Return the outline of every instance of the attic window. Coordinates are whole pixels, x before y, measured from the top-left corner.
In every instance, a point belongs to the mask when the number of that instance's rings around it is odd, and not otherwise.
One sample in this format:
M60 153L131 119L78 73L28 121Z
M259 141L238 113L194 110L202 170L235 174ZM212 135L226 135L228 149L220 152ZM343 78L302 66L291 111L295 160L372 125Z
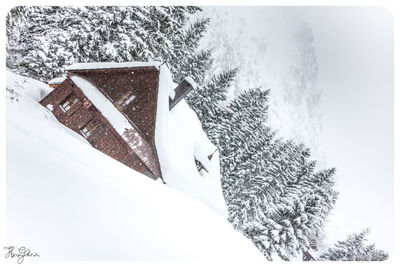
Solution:
M61 103L60 106L63 111L66 112L74 106L79 100L75 96L72 92L71 94L66 97Z
M116 103L116 107L120 110L121 110L127 107L135 98L135 94L134 96L132 92L126 92Z
M87 138L99 127L99 123L94 119L91 120L83 126L80 130L82 134L85 138Z

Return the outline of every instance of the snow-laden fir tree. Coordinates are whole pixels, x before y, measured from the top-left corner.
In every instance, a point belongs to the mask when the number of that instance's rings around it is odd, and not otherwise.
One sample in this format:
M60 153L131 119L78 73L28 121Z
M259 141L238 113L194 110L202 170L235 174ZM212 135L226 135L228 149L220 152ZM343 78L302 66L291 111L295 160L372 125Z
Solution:
M319 257L319 260L338 261L382 261L388 259L388 253L380 249L376 249L375 244L367 244L367 240L366 235L370 232L367 228L358 233L351 234L343 241L338 241L332 248L328 248L328 250Z
M191 107L197 114L202 124L203 128L208 134L209 136L216 137L211 132L215 131L214 128L219 126L222 118L222 105L227 99L226 94L239 69L235 68L226 70L218 74L213 75L205 84L200 86L194 91L188 94L186 100ZM207 61L204 65L208 65ZM197 78L197 75L193 76Z
M268 125L268 103L269 91L258 88L245 91L232 101L225 105L221 103L227 100L223 95L225 90L221 90L217 85L202 88L198 93L190 97L190 101L199 116L210 139L218 146L220 153L223 192L228 206L229 214L229 219L235 227L249 237L268 259L272 259L272 255L276 254L287 260L311 249L311 245L323 231L325 219L334 205L338 194L334 189L334 169L315 171L316 162L309 159L310 151L304 145L276 138L276 134ZM228 79L232 82L233 76Z
M315 172L315 162L309 160L309 151L304 146L274 138L274 132L264 125L266 121L251 112L247 116L240 116L240 124L236 124L232 127L234 135L242 135L239 141L227 141L225 144L229 151L236 155L227 159L230 166L224 175L224 183L230 187L227 195L230 219L235 227L247 234L255 227L259 233L260 227L265 227L261 235L250 235L251 239L260 243L262 239L266 239L265 246L263 252L269 260L272 254L277 253L282 259L289 259L299 253L310 249L310 243L319 232L323 231L324 221L335 203L337 194L333 189L334 181L333 182L334 169L319 172ZM245 110L244 105L239 105L236 112L243 114ZM256 101L251 101L250 106L257 105L264 107ZM260 114L259 110L252 108L253 112ZM234 144L240 144L240 148L235 148ZM252 98L248 94L245 98ZM256 95L252 91L251 96Z
M7 17L7 67L18 73L30 76L45 81L63 74L66 66L78 62L116 62L157 60L168 63L173 73L181 75L195 74L196 81L200 83L211 61L210 51L198 50L198 41L203 34L209 19L199 19L190 25L189 16L199 11L198 7L156 7L152 6L140 7L132 6L122 7L118 6L100 7L33 7L17 7L11 10Z
M250 165L240 169L239 165L245 164L245 159L252 157L252 153L257 151L250 146L262 141L269 136L268 129L265 124L267 116L267 101L269 92L261 89L252 89L244 92L231 102L227 106L220 114L220 122L218 127L215 131L217 136L213 138L217 140L217 145L220 149L224 194L229 203L230 198L235 198L235 193L240 186L237 184L244 181L236 176L243 176L244 172L250 171Z

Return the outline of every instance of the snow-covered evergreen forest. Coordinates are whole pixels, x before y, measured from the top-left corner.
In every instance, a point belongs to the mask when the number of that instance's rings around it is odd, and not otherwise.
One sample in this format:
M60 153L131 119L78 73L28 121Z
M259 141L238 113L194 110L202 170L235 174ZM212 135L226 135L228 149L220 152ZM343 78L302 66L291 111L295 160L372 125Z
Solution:
M252 241L268 260L280 259L289 260L301 258L306 254L317 260L384 260L389 256L384 251L378 250L372 245L364 244L366 231L356 234L328 249L324 243L325 223L340 196L335 187L335 168L321 169L316 168L318 159L313 156L307 145L280 137L278 129L273 128L269 120L270 91L275 88L246 88L231 100L226 93L241 71L238 67L224 69L216 73L211 71L214 63L211 49L199 47L210 20L197 15L202 12L201 8L189 6L159 7L148 6L144 7L131 6L127 7L31 7L14 7L7 16L7 68L18 74L30 77L45 82L53 78L64 75L66 66L80 62L98 62L161 61L168 65L177 83L187 76L191 76L199 86L186 97L186 101L196 113L209 139L219 149L223 192L229 213L228 219L234 228Z

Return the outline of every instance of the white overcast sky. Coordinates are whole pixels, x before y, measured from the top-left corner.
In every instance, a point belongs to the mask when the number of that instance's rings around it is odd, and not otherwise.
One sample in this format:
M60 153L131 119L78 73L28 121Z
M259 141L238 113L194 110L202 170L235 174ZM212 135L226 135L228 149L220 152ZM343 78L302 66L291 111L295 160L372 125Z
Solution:
M316 150L322 153L327 166L335 166L337 170L337 179L340 195L328 229L331 241L343 238L348 234L366 227L371 227L370 240L376 242L378 247L390 252L393 248L393 194L394 164L394 116L393 23L391 13L384 8L346 7L220 7L205 9L206 15L211 15L212 19L221 21L217 24L211 24L215 31L228 32L227 36L236 34L238 38L231 38L240 46L245 38L250 42L265 43L265 55L254 55L254 49L241 49L242 58L234 62L240 65L246 60L255 63L247 64L244 68L255 68L250 71L241 69L245 73L258 72L257 82L271 84L271 75L263 75L274 68L280 68L280 61L287 61L288 54L282 48L288 47L294 24L303 20L311 30L314 38L314 46L319 68L317 87L321 92L319 108L323 116L317 120L322 128L322 135L303 130L304 134L318 138ZM296 122L285 116L283 106L281 118L289 127L296 128ZM260 58L269 59L260 64ZM271 88L274 98L274 83Z
M361 227L371 227L371 239L375 240L378 246L387 250L393 250L393 204L394 160L394 117L393 20L390 12L383 8L322 7L324 8L298 8L291 10L306 21L313 31L317 58L319 65L319 78L318 87L322 88L323 134L323 143L327 161L337 168L338 183L340 194L334 215L335 224L344 230L339 232L356 231Z

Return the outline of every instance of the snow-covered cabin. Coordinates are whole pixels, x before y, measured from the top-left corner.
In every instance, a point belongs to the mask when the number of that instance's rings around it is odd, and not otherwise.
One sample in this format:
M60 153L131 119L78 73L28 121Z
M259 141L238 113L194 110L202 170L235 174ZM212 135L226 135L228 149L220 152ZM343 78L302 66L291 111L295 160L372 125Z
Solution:
M94 147L124 164L154 179L162 178L162 174L155 140L157 112L159 112L158 102L160 88L170 87L172 81L165 85L165 74L160 73L164 70L170 74L167 68L158 62L129 62L127 63L78 63L67 68L67 76L52 82L60 82L51 93L41 100L41 104L51 110L59 121L84 137ZM173 84L175 90L168 91L169 101L169 110L173 108L195 85L191 78L186 78L179 85Z

